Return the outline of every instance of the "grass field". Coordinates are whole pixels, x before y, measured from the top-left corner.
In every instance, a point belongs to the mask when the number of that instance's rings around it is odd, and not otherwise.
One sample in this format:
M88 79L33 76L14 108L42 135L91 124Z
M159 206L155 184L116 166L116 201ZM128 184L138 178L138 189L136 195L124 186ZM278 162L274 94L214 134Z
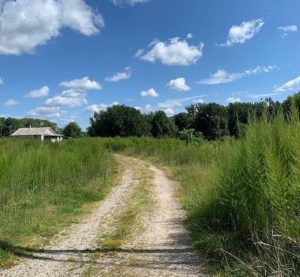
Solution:
M14 252L14 246L18 245L25 246L36 246L43 243L54 234L72 222L87 209L83 204L92 203L102 199L113 181L116 170L116 165L111 154L107 153L100 141L94 140L82 139L55 144L51 143L42 143L35 141L0 140L0 262L0 266L10 266L15 259Z
M252 121L242 139L210 142L204 141L188 145L177 139L132 138L96 139L81 139L55 144L26 141L0 140L0 265L8 265L13 258L13 249L10 245L40 243L74 220L83 210L83 205L101 199L113 181L116 166L111 153L119 152L148 159L171 169L171 175L180 183L179 192L184 207L188 215L187 224L192 233L195 245L211 262L213 270L229 276L243 276L247 275L260 276L298 276L300 268L300 127L298 119L292 119L288 125L280 114L275 120ZM126 222L131 223L133 219L126 215L120 228L122 235L126 233ZM118 238L120 234L114 234L113 239Z
M243 276L247 275L260 276L298 276L300 269L300 153L300 126L298 120L293 120L288 124L279 116L274 120L253 121L247 129L245 137L238 141L230 139L224 142L205 142L186 146L183 142L173 139L107 139L104 143L111 150L124 152L128 154L141 156L171 168L173 176L179 182L183 205L188 213L188 224L193 235L195 246L205 255L212 260L213 269L229 276Z

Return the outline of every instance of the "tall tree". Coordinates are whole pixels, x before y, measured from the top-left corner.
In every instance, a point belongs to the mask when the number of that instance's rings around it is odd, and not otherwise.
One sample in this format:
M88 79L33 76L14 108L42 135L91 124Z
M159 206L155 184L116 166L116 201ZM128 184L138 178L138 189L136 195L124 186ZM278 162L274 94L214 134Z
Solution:
M66 125L63 129L63 133L65 137L76 138L81 137L82 133L80 126L75 122L70 122L70 123Z
M151 126L151 134L155 137L159 138L160 137L171 137L175 135L177 131L177 129L173 119L166 116L165 112L161 111L158 111L153 114L152 113Z
M140 111L134 108L123 106L125 105L116 105L112 107L109 107L106 111L102 111L94 114L94 118L91 118L91 125L88 129L88 133L92 136L111 137L119 136L124 137L135 136L139 137L149 135L150 131L150 126L147 120L140 112Z
M180 113L178 114L177 114L173 117L174 121L175 124L178 129L178 131L181 131L185 129L190 129L193 125L193 117L188 113Z
M251 103L232 103L227 106L228 113L228 126L229 132L231 136L240 137L242 130L247 123L248 123L249 117L251 114L253 115L255 109L255 105Z
M227 108L221 105L214 103L208 104L195 104L196 111L195 122L195 129L203 134L205 138L210 140L219 139L225 136L229 136L228 125L228 113Z

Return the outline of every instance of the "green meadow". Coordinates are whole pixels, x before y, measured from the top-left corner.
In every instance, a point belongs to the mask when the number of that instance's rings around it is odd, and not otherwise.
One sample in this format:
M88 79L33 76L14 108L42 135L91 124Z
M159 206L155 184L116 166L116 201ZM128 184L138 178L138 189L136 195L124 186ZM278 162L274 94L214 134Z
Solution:
M242 138L238 139L229 138L222 141L211 141L201 140L187 144L177 139L165 138L96 138L76 139L57 144L28 141L4 140L0 141L0 264L7 266L14 258L14 245L40 244L84 213L86 204L101 200L114 182L117 170L116 163L112 154L117 152L140 157L149 160L163 168L178 182L178 193L184 208L188 215L186 224L193 236L193 243L203 257L207 259L207 264L213 274L225 276L298 276L300 271L300 129L298 118L291 118L288 123L280 114L272 119L251 120Z
M67 141L60 143L43 143L39 141L27 140L22 141L5 139L0 141L0 266L10 266L15 259L14 254L16 245L35 247L46 243L48 239L64 227L77 220L79 215L90 209L87 204L91 204L102 199L112 184L116 173L116 164L111 154L107 152L99 141L86 139Z

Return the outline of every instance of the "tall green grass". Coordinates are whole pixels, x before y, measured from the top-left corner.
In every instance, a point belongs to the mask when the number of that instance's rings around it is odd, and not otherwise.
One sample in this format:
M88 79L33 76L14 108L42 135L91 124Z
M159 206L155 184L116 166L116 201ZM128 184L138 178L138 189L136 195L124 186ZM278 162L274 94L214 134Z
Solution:
M170 167L175 178L179 181L183 204L188 213L188 219L187 223L193 234L195 246L214 261L214 265L230 276L300 276L300 127L298 118L291 119L288 123L283 116L279 115L271 120L253 120L247 128L245 135L241 140L228 140L224 142L203 142L186 146L183 142L172 139L109 139L104 141L105 146L115 151L121 151L149 158L153 161Z
M61 143L49 143L31 140L0 140L0 265L8 265L10 258L13 259L14 246L38 243L49 237L74 220L74 216L80 214L83 204L100 200L104 195L107 189L112 182L116 168L112 155L105 149L100 141L93 139L83 139L79 140L65 141Z
M111 181L115 165L109 152L114 151L141 156L161 165L170 167L174 177L180 185L179 189L183 205L188 215L187 224L192 232L195 246L212 261L214 266L231 276L300 276L300 127L298 117L293 118L288 122L280 114L272 120L252 120L247 129L243 138L236 140L231 139L221 142L202 142L188 145L176 139L163 139L143 138L85 139L65 142L61 144L50 144L31 141L17 141L5 140L0 142L0 241L12 243L26 241L27 237L39 236L44 237L57 231L59 226L67 224L70 220L72 214L77 214L83 203L100 199L103 194L103 190ZM0 258L9 255L9 251L0 248Z
M217 179L215 184L217 192L211 202L201 206L198 211L201 221L220 234L229 234L230 239L234 241L236 247L228 248L233 245L229 242L225 252L238 260L238 256L245 261L244 268L254 275L299 276L300 272L300 146L300 127L298 118L293 118L288 124L282 115L278 115L275 119L270 120L252 121L246 132L245 138L234 143L224 146L221 157L217 167Z

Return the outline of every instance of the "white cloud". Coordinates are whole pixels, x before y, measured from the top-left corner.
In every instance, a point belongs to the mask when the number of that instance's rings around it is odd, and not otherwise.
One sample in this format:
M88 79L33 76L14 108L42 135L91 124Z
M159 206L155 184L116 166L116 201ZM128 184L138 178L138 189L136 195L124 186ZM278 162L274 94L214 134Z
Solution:
M229 104L230 103L237 103L241 102L241 99L238 97L229 97L224 101Z
M246 97L258 100L258 99L262 99L268 97L276 96L282 94L279 92L272 92L270 93L265 93L255 94L251 94L247 96Z
M187 85L185 78L176 78L178 79L171 80L167 85L168 88L179 91L187 91L191 90L190 86Z
M183 98L169 99L163 102L161 102L156 105L151 105L149 104L145 106L145 111L148 112L154 112L160 110L164 111L166 114L171 115L175 114L176 110L180 109L185 105L189 104L190 103L204 103L204 100L201 98L203 97L201 94L200 96L196 96Z
M43 86L42 88L35 90L29 92L26 96L26 97L31 98L40 98L48 96L50 90L48 86Z
M202 57L203 53L204 44L202 43L196 46L188 44L187 40L178 38L180 37L176 37L168 40L169 41L163 42L158 40L154 40L149 46L150 50L147 52L141 49L137 51L135 56L141 58L142 60L154 63L159 60L162 64L173 66L175 65L182 66L187 66L195 63Z
M194 99L192 102L192 103L197 104L203 104L205 101L201 98L197 98L199 99Z
M287 37L289 33L293 33L298 31L298 26L296 25L290 25L286 26L281 26L277 28L279 32L280 30L282 33L282 37Z
M9 107L15 106L21 104L21 103L15 100L11 99L7 101L4 103L4 106Z
M99 113L100 111L104 111L109 107L120 104L118 102L114 102L110 104L94 104L89 106L84 109L85 112L95 113L95 112Z
M39 107L29 112L28 115L34 117L40 117L55 118L59 118L61 115L59 107Z
M278 87L274 90L277 92L294 91L299 91L300 89L300 76L294 79L290 80L281 86Z
M216 72L217 73L211 74L211 76L198 82L201 84L211 85L220 84L232 82L238 79L243 78L243 73L229 73L222 69L221 69Z
M229 47L235 44L242 44L254 37L261 29L265 23L262 18L257 19L249 21L245 21L240 24L242 25L233 25L230 29L228 33L228 35L226 43L220 44L220 46L225 46Z
M0 85L3 85L4 84L4 80L1 76L0 78Z
M278 67L274 65L272 66L258 66L252 69L249 69L242 72L236 73L229 73L222 69L218 70L216 73L212 74L209 78L200 80L198 83L208 85L214 85L228 83L232 82L236 80L244 78L251 75L258 75L264 73L268 73L276 69Z
M148 2L151 0L111 0L111 2L115 5L120 7L124 5L134 6L134 5Z
M86 4L84 0L32 0L7 0L0 2L0 20L1 24L0 33L0 54L11 55L18 55L24 53L33 53L37 46L45 44L52 38L59 36L61 28L69 28L82 34L88 36L96 34L104 27L104 21L101 15L94 11L90 6Z
M95 113L95 112L99 113L101 111L105 111L107 109L108 105L106 104L94 104L89 106L83 111L85 111Z
M64 91L59 95L52 98L47 99L45 103L46 106L54 107L59 106L64 106L72 108L78 107L87 104L86 94L82 91L73 89L69 89L69 90Z
M128 79L131 77L132 73L131 69L129 68L131 67L126 67L124 71L115 73L114 75L110 77L106 77L105 80L109 82L117 82Z
M252 69L246 70L243 72L247 75L252 75L265 73L269 73L276 69L277 69L279 68L275 65L270 65L272 66L258 66Z
M192 33L188 33L186 37L188 39L192 39L193 38L193 34Z
M70 89L83 90L98 90L102 89L102 88L101 84L95 81L89 79L89 77L85 77L81 79L76 79L69 81L67 81L60 83L60 86L66 88Z
M146 91L141 91L140 94L142 97L159 97L159 94L155 91L156 90L152 88Z

